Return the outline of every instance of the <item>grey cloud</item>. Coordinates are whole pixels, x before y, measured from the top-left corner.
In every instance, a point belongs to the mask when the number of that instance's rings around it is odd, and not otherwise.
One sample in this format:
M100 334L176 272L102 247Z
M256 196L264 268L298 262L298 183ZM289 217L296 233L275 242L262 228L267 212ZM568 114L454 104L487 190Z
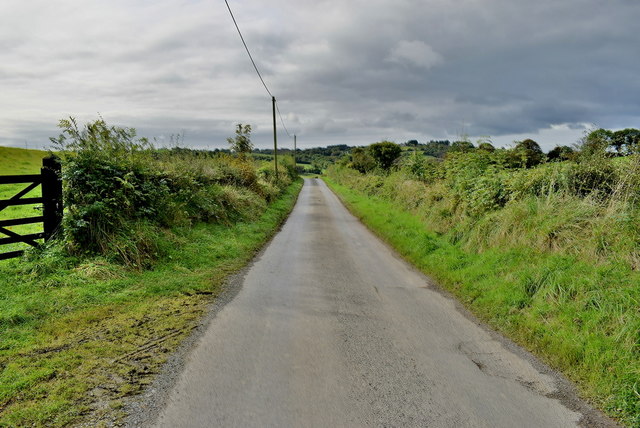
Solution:
M267 84L276 96L290 131L300 134L301 145L348 143L365 144L385 138L397 140L439 138L455 134L463 126L470 135L550 135L552 125L563 124L577 133L587 121L606 127L638 126L640 119L640 59L636 53L640 38L635 28L640 16L640 3L626 0L544 0L533 2L506 0L462 0L454 4L447 0L356 0L348 1L277 0L267 3L250 0L230 3ZM58 119L70 115L91 119L99 112L154 136L170 135L185 128L189 145L224 145L236 122L253 123L257 144L268 146L271 121L270 102L249 61L225 8L212 2L159 0L151 6L119 0L107 3L89 0L81 11L71 0L62 0L57 7L40 0L0 7L9 24L0 30L0 61L6 65L0 72L1 107L0 144L48 135Z
M390 61L402 64L416 66L420 68L429 69L444 62L441 54L437 52L430 46L422 41L416 40L409 41L405 40L401 40L392 50L388 58Z

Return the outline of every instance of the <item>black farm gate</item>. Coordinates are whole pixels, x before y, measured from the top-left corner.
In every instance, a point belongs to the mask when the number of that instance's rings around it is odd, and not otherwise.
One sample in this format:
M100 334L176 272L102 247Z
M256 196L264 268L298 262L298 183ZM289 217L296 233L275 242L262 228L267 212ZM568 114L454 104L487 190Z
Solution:
M36 247L40 245L37 240L42 239L49 240L59 228L62 220L63 211L62 196L61 166L58 157L50 156L43 159L41 173L36 175L0 175L0 185L7 184L26 184L27 186L9 199L0 200L0 212L10 206L37 204L42 204L42 215L33 217L6 219L0 220L0 234L7 236L0 239L0 251L3 245L12 244L22 242ZM35 223L43 223L43 228L42 232L24 235L20 234L6 228L8 227ZM25 250L0 252L0 256L0 260L21 256ZM33 190L41 185L42 197L28 198L23 197Z

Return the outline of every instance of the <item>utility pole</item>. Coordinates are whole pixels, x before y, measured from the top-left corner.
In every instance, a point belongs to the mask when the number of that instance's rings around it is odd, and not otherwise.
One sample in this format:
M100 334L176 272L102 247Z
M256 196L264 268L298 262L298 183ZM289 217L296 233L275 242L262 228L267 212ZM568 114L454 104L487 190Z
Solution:
M296 153L297 147L296 149L297 141L297 137L295 133L294 135L294 150L293 154L294 166L295 168L297 165L296 157L297 151Z
M274 146L274 150L275 170L275 174L276 182L278 182L278 172L277 149L277 141L276 118L276 100L274 96L272 96L272 101L273 123L273 128Z

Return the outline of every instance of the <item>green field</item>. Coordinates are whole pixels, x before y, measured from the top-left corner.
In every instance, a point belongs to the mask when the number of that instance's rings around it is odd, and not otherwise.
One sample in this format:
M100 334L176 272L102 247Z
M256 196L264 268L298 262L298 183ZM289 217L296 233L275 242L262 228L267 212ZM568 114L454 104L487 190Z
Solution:
M29 150L25 149L0 146L0 175L33 174L39 173L42 162L42 158L46 157L50 153L42 150Z
M42 163L42 158L47 156L48 152L37 150L29 150L17 148L5 147L0 147L0 175L16 175L39 174ZM0 212L0 220L15 218L31 217L41 215L40 205L23 205L21 206L14 206L6 208ZM10 185L0 184L0 199L6 199L10 198L28 185L26 184L12 184ZM36 233L42 230L42 223L36 224L13 226L9 226L8 229L21 234ZM0 246L0 252L5 252L28 248L27 244L20 243ZM41 197L41 189L38 187L24 197Z

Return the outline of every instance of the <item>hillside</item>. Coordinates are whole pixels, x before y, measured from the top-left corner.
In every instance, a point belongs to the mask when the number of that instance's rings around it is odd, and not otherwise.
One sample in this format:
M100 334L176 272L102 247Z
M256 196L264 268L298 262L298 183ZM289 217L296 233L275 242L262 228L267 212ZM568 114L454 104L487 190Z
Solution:
M48 155L48 152L40 150L35 150L11 147L6 147L0 146L0 175L29 174L34 174L39 172L41 166L42 158Z

